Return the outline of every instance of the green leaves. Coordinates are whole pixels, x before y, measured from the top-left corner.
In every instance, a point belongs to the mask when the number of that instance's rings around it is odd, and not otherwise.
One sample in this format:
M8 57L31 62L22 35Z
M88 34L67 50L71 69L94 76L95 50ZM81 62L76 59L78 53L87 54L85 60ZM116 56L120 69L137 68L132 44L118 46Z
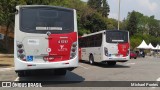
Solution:
M101 15L102 13L102 16L107 18L109 14L110 10L108 3L106 0L89 0L87 4L89 4L87 5L93 9L97 10L97 13L98 11Z
M131 36L137 33L137 26L138 22L135 11L131 12L127 26L127 30L129 31Z
M155 19L154 16L146 16L139 12L133 11L129 13L127 17L127 20L123 21L125 22L127 26L126 27L129 32L130 30L130 34L131 40L130 38L132 48L134 49L135 48L140 44L142 40L144 40L149 44L151 42L153 46L157 46L155 45L160 44L160 21Z

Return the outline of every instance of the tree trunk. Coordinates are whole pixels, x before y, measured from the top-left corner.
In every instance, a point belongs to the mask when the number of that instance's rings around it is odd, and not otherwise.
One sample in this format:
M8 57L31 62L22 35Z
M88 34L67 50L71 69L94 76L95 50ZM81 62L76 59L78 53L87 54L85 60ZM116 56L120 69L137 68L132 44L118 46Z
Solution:
M9 27L9 23L6 28L5 35L5 45L6 53L9 53L9 49L8 42L8 35Z

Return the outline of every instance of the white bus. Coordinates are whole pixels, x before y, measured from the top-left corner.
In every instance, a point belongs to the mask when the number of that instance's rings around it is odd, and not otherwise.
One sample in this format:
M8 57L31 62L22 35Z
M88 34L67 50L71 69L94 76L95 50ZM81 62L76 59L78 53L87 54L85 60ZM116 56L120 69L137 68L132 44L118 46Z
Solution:
M47 70L54 72L54 74L59 75L64 75L66 74L66 70L72 70L78 66L78 40L76 10L72 9L60 7L41 5L21 5L16 7L15 24L15 28L14 49L14 55L15 71L20 77L25 76L36 71Z
M89 64L94 64L94 62L107 62L109 66L110 65L116 65L116 62L125 62L129 60L130 55L129 37L129 32L125 31L117 30L104 30L102 31L101 31L93 33L79 37L79 59L82 60L87 60L91 63Z

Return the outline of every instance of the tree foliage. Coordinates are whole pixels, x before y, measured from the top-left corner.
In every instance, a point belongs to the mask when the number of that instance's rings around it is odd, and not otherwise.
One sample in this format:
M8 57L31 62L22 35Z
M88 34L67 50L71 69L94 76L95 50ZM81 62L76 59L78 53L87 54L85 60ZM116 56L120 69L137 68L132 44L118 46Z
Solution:
M139 12L134 11L133 10L133 12L132 12L128 13L127 19L122 22L126 29L127 28L130 32L131 36L131 45L133 49L137 47L141 42L143 40L145 40L148 44L151 43L152 43L153 46L157 46L155 45L160 44L160 21L155 19L154 16L146 16L143 14ZM135 17L136 19L136 23L137 29L133 29L134 32L131 31L130 30L133 26L130 24L133 23L131 24L135 23L133 17L131 19L131 15L133 15L133 13L134 12L134 19ZM125 26L126 25L128 26Z
M9 49L8 40L8 36L9 30L13 30L14 24L14 15L15 9L12 7L16 6L17 3L16 0L0 0L0 24L1 26L5 26L6 27L5 34L5 47L7 51L9 51L8 47ZM12 29L9 29L10 28Z
M95 32L106 29L111 30L117 30L117 22L119 22L115 19L109 18L108 17L110 10L107 0L88 0L88 2L87 3L83 2L80 0L0 0L0 23L1 27L2 25L6 27L6 35L4 36L7 36L8 32L13 31L14 23L14 18L15 6L18 5L47 5L60 6L69 8L73 8L77 10L78 32L80 36L86 33L90 33ZM130 31L131 39L130 38L131 44L131 45L133 49L138 46L143 39L148 43L151 42L154 46L159 43L160 45L160 21L155 19L155 17L153 16L146 16L139 12L133 11L131 12L129 12L127 18L122 21L120 21L120 30L126 30ZM6 39L6 45L7 43L7 37Z
M104 17L108 17L110 10L108 3L106 0L102 0L102 5L103 3L102 10L102 16Z
M138 24L137 19L137 18L134 10L133 13L132 11L130 16L129 19L127 26L127 29L130 33L131 36L137 33L137 22Z
M88 3L86 4L90 5L88 6L99 11L101 10L102 1L100 0L88 0Z
M97 10L97 12L101 13L103 17L108 17L110 10L108 3L106 0L89 0L87 4L89 4L87 5L93 9Z

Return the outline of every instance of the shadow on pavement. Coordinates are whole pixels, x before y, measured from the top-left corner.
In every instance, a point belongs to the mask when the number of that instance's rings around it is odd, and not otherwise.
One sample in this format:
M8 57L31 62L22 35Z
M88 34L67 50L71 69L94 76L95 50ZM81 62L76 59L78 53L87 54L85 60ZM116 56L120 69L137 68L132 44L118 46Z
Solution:
M42 83L42 86L49 87L63 87L67 86L65 87L71 87L75 85L73 84L77 84L82 82L86 79L84 78L83 77L76 74L72 72L68 71L67 72L66 76L61 76L49 75L51 76L47 75L34 76L30 77L20 77L18 82L23 82L38 83Z
M83 78L83 77L76 74L72 72L68 71L67 72L65 76L48 75L49 74L42 72L37 74L43 74L41 75L34 76L36 75L33 76L27 77L21 77L20 76L19 81L80 81L80 82L85 80L85 78Z
M116 64L115 66L111 66L106 63L99 62L101 63L95 62L93 66L96 66L104 68L129 68L131 67L126 65L122 65ZM87 61L83 60L79 61L82 63L89 64L89 65L91 64Z

